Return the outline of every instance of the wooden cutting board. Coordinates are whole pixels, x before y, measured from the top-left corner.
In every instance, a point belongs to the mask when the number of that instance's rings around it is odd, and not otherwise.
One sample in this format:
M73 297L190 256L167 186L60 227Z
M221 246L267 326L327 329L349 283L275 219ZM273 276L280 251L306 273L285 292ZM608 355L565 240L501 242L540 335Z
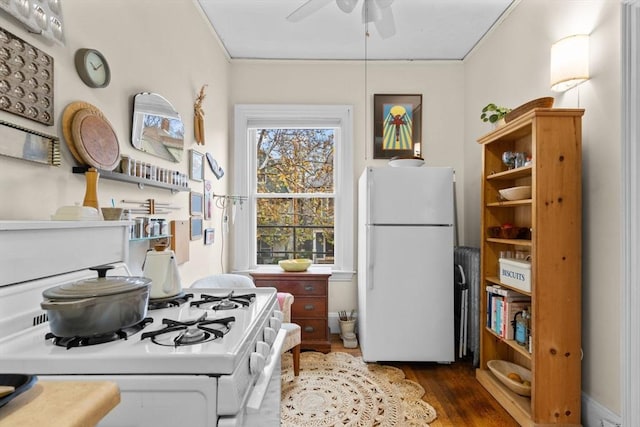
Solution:
M0 427L45 426L49 427L94 426L112 409L120 403L120 392L116 383L109 381L40 381L34 387L20 395L0 409Z
M89 103L81 101L74 101L66 106L62 116L62 131L66 144L74 158L79 164L84 165L86 164L84 160L77 151L73 140L72 127L73 118L77 112L84 109L89 110L102 117L104 117L103 113L96 107Z
M72 134L75 147L81 157L87 164L96 168L111 171L118 165L120 158L119 143L116 135L108 121L99 115L90 110L84 109L79 111L73 116L72 125Z
M171 241L171 249L174 253L178 264L182 264L189 261L190 228L190 224L188 220L172 220L170 224L172 238Z

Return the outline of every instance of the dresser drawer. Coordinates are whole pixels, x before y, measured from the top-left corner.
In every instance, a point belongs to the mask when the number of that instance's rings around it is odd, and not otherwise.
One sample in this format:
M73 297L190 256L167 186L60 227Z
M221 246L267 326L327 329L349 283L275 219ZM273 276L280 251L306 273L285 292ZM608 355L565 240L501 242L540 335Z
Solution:
M271 286L276 287L281 292L287 292L297 296L327 296L327 281L292 280L282 280L280 281L271 281ZM266 286L265 281L261 281L260 286Z
M296 296L292 308L292 317L311 318L326 318L327 314L327 303L325 298Z
M328 336L328 328L327 321L322 319L295 319L294 317L293 322L299 324L301 328L301 335L302 341L326 340Z

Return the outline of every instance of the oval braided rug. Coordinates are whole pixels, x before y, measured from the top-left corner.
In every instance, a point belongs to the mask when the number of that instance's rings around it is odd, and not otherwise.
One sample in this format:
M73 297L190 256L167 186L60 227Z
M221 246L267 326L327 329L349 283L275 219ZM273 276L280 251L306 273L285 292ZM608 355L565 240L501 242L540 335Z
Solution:
M320 426L378 426L382 427L403 426L426 426L436 418L436 410L421 399L425 392L421 385L405 378L403 371L395 367L366 363L359 357L354 357L346 353L337 352L325 354L316 352L301 352L300 373L297 378L293 375L292 358L290 352L282 355L281 425L285 427Z

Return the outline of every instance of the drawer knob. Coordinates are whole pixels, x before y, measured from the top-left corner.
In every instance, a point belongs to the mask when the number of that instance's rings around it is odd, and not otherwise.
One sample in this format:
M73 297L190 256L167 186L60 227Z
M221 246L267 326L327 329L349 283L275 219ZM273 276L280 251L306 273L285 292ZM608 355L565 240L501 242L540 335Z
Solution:
M309 285L309 284L304 286L305 291L313 291L314 287L313 285Z
M314 310L315 306L312 304L306 304L304 307L305 310Z
M314 331L314 327L312 326L305 326L304 331L307 332L312 332Z

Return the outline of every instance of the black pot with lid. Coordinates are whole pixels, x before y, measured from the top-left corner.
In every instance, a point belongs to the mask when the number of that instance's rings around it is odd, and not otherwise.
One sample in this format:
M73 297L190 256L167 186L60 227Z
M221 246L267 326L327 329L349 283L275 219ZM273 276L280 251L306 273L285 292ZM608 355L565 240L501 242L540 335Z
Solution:
M89 337L114 332L133 325L141 321L146 316L151 283L150 279L144 277L124 276L106 276L106 272L114 267L105 265L90 268L98 273L98 277L78 281L57 286L47 289L43 293L44 300L41 304L42 309L47 310L51 332L60 337Z

